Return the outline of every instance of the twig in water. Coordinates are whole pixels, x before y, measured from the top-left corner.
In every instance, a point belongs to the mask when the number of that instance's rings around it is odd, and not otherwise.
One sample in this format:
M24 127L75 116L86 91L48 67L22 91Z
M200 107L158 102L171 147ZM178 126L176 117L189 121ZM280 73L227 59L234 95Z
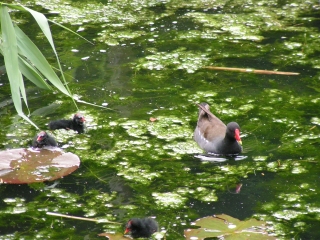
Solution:
M101 222L108 223L117 224L121 224L121 223L109 221L101 220L100 219L88 218L73 216L71 216L63 214L51 212L48 212L45 214L59 217L61 217L73 219L88 221L97 222L97 223Z
M210 66L206 66L202 68L205 68L215 70L231 71L244 72L250 73L263 74L269 74L286 75L300 75L300 73L294 72L283 72L279 71L261 70L249 69L243 68L239 68L221 67Z

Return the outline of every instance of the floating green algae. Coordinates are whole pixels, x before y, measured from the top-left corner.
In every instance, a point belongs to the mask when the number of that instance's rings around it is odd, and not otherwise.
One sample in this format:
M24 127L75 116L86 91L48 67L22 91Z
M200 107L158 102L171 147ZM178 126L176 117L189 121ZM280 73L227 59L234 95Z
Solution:
M179 208L183 207L187 199L183 197L177 193L168 192L164 193L157 193L156 192L152 193L152 195L155 200L156 204L161 208L165 207L174 208Z

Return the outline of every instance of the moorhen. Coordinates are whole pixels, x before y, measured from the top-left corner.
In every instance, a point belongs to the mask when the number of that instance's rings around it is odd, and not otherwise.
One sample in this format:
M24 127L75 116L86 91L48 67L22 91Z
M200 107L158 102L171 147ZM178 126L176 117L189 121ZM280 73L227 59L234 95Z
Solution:
M84 125L85 119L82 114L78 113L76 114L75 114L72 120L60 120L52 121L49 123L49 127L51 130L62 129L68 129L66 130L72 129L78 132L79 133L83 133L84 131Z
M218 118L210 112L210 106L206 103L196 104L200 107L197 125L194 132L194 139L202 149L209 153L220 154L224 155L233 154L239 154L242 150L240 134L240 129L239 125L235 122L231 122L226 125Z
M37 148L41 148L45 146L52 146L56 147L57 145L57 143L53 137L48 134L44 131L39 132L34 138L32 142L32 147Z
M150 218L145 218L141 219L137 218L132 218L127 222L126 227L124 234L126 234L129 232L130 232L132 237L135 238L147 238L151 237L152 234L158 231L158 224L154 219Z

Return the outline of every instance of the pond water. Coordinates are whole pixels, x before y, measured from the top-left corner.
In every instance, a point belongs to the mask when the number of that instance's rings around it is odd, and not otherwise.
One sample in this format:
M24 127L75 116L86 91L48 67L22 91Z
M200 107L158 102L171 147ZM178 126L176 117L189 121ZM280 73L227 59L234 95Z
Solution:
M223 213L242 220L253 217L270 223L269 232L281 239L319 239L320 205L318 190L320 184L319 175L320 118L319 114L320 90L320 32L320 7L318 1L104 1L27 1L30 7L44 13L51 19L64 24L94 43L93 45L56 26L52 26L56 46L72 93L77 96L79 109L87 118L87 132L81 135L68 131L57 131L53 133L60 145L67 151L77 154L81 160L80 169L58 181L25 185L0 185L0 239L102 239L98 234L104 232L123 232L126 221L132 217L155 216L162 229L167 231L165 239L185 239L183 232L198 218ZM237 121L241 127L241 134L244 150L238 158L198 158L202 153L192 138L197 119L198 109L195 103L206 102L210 104L212 112L225 122ZM9 86L5 75L0 77L1 122L0 139L2 149L27 147L38 130L18 117L11 102ZM42 129L47 129L47 123L52 120L71 117L77 110L71 100L59 93L42 91L27 83L30 118ZM32 30L32 37L51 60L52 54L29 16L15 13L23 31ZM230 67L301 73L299 75L283 75L211 70L205 66ZM57 212L63 214L116 221L123 225L90 222L49 216L45 212ZM242 184L240 192L236 193L236 187Z

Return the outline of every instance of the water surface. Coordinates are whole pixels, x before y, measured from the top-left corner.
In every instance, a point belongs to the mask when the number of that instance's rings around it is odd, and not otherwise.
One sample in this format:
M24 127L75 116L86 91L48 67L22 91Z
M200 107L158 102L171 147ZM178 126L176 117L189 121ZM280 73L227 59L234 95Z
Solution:
M317 2L260 1L253 3L246 1L189 1L118 1L114 2L102 1L29 1L30 7L45 13L48 17L64 24L95 43L90 44L56 26L52 27L55 43L66 73L71 91L83 101L109 107L107 109L78 102L79 109L87 118L88 132L82 136L62 130L54 133L60 145L79 156L82 162L80 168L51 187L54 182L26 185L0 185L0 239L99 239L97 234L110 231L123 232L123 226L59 218L45 215L47 211L93 218L102 218L123 223L132 217L155 216L161 227L167 231L167 239L184 239L183 232L196 219L210 215L224 213L242 220L253 217L272 223L271 232L284 239L318 239L319 212L320 206L317 190L319 185L319 93L319 6ZM244 151L239 162L232 158L217 162L200 160L197 156L203 153L192 139L198 111L195 103L208 102L213 112L225 122L237 121L241 126ZM1 129L0 140L3 149L28 146L37 130L19 118L10 102L10 91L6 77L1 75ZM48 121L61 118L70 118L77 111L70 100L61 94L42 91L28 83L28 95L31 118L42 129L46 129ZM204 66L235 67L301 73L297 76L260 74L208 70ZM34 26L31 35L51 60L52 54ZM23 30L30 26L31 18L16 13ZM236 184L242 184L240 193L235 192ZM150 117L157 118L155 122L149 121Z

